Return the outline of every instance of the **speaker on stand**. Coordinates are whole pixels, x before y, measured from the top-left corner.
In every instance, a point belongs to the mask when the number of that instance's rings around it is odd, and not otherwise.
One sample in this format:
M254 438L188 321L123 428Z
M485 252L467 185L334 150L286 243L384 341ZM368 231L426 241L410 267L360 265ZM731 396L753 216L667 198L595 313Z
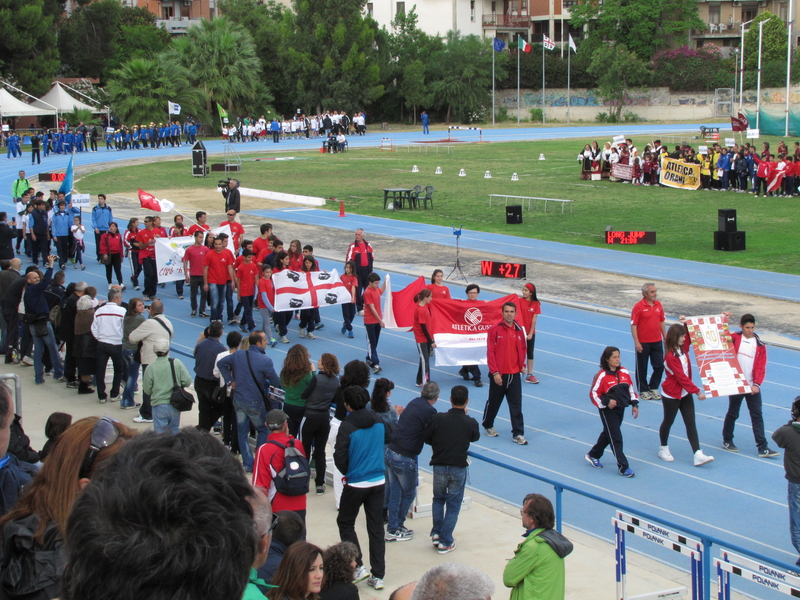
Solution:
M506 208L506 224L522 224L522 205L507 205Z
M746 231L738 231L737 222L737 215L735 209L718 209L718 231L714 232L714 249L722 251L742 251L746 250Z

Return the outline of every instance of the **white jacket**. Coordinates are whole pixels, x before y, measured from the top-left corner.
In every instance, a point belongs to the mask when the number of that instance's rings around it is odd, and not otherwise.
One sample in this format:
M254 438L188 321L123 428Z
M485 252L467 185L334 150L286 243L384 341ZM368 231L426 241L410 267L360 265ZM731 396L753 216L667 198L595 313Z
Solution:
M173 327L163 313L147 320L129 334L129 340L133 343L143 342L141 354L142 358L142 365L148 365L154 363L157 358L153 349L155 341L159 339L164 339L170 342L174 331Z

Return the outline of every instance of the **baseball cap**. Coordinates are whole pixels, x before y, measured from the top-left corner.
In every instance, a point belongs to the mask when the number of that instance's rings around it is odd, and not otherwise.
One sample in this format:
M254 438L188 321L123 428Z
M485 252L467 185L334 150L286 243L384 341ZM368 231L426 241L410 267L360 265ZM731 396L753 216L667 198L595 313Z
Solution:
M154 342L153 347L154 352L158 353L169 352L170 348L169 340L165 339L159 339Z
M266 421L267 426L277 426L281 425L288 420L287 414L281 410L277 409L273 409L267 414Z

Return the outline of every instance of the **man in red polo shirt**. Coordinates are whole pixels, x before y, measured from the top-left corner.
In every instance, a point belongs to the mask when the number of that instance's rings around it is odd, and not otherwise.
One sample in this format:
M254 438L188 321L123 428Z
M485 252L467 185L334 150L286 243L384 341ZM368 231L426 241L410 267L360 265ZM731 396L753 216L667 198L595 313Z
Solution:
M226 212L227 220L220 223L220 227L227 225L230 227L231 233L233 240L235 252L238 252L240 245L240 238L245 235L245 230L241 224L235 220L237 213L230 209Z
M254 464L253 475L253 485L258 488L262 488L271 502L273 513L283 510L295 511L305 521L307 501L307 495L289 496L277 491L273 478L284 468L285 462L284 450L279 444L286 446L291 442L305 456L303 444L295 442L295 438L288 433L288 417L282 410L274 409L267 414L266 423L269 430L267 441L258 448Z
M162 236L154 227L154 217L148 216L144 218L145 228L138 232L135 239L135 243L138 248L139 261L144 272L144 283L143 296L144 300L149 300L155 296L158 282L156 261L155 258L155 239Z
M234 259L233 253L226 248L227 242L227 236L221 233L214 241L214 249L204 257L204 289L208 294L211 313L210 317L212 321L222 321L222 311L228 292L231 288L236 289L235 274L233 269Z
M207 218L207 213L199 210L196 214L196 219L197 223L192 225L189 229L187 233L189 235L194 235L195 232L200 231L206 232L210 230L210 226L206 224Z
M497 438L498 434L494 427L494 421L504 397L508 402L512 431L513 442L523 445L529 444L524 437L524 420L521 406L522 400L521 388L522 376L526 369L526 331L515 321L517 306L512 302L506 302L502 308L503 320L489 329L487 333L487 359L490 376L490 386L488 398L484 410L482 424L488 436Z
M633 307L631 315L631 330L636 352L636 382L640 400L650 400L661 401L661 396L658 390L664 370L664 355L663 340L666 334L665 314L661 303L657 299L657 291L655 283L645 283L642 287L643 299ZM653 371L649 381L647 377L648 360L652 367Z
M270 239L272 236L273 226L269 223L265 223L260 226L260 236L254 239L252 250L257 258L264 249L269 253L270 243Z
M205 233L199 230L194 233L194 244L186 248L184 255L183 262L184 270L186 281L190 286L191 317L196 317L198 308L197 303L197 293L199 287L200 293L200 304L199 313L200 317L207 317L205 310L207 302L207 293L203 287L204 262L205 256L209 252L209 248L204 244Z
M373 270L374 255L372 247L364 238L364 233L363 229L359 228L355 230L355 241L349 245L346 257L345 262L353 260L356 266L356 275L358 278L358 284L356 292L356 302L359 316L364 316L364 307L363 294L365 289L369 284L368 277Z

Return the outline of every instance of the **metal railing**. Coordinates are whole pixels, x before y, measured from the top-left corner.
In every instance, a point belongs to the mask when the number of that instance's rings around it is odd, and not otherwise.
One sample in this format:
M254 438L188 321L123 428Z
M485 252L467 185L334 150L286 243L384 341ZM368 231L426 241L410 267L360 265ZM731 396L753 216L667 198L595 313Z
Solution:
M556 528L561 533L563 518L562 497L564 492L570 492L610 506L618 510L640 517L645 520L658 522L668 528L676 529L700 540L703 545L702 564L703 583L704 591L703 598L710 599L711 569L713 559L711 549L714 544L762 562L766 562L786 571L794 571L797 567L742 547L702 531L685 526L645 512L641 510L600 496L574 486L557 481L504 463L469 450L468 455L472 458L533 479L552 485L556 494L555 510L556 514Z
M10 373L0 374L0 381L5 381L12 378L14 381L15 403L15 414L22 416L22 387L19 375Z

